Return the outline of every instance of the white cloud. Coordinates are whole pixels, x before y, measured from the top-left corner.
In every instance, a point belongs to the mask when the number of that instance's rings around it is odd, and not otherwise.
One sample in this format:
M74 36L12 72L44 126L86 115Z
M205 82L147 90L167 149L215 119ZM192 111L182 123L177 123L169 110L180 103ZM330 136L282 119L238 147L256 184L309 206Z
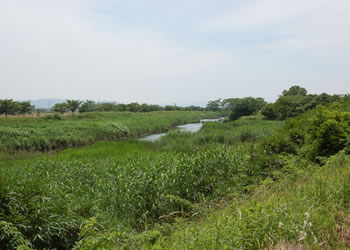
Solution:
M350 41L350 35L347 31L350 24L350 2L347 0L316 0L258 0L248 3L239 8L230 9L211 19L200 29L207 32L248 32L262 34L269 34L280 38L273 42L266 44L262 44L257 48L305 48L335 46L342 46L347 45Z
M133 29L126 25L127 19L122 20L111 13L108 19L95 11L99 4L107 4L96 0L29 0L1 0L0 5L0 98L29 99L49 97L112 100L123 102L176 103L232 97L261 96L271 100L292 84L299 83L306 87L323 85L321 92L327 91L341 93L347 91L349 49L344 46L348 44L348 6L345 0L331 8L331 1L309 2L310 6L304 9L300 0L296 0L296 9L286 8L276 1L270 0L262 0L268 5L252 4L239 10L232 10L221 17L226 19L215 18L208 23L207 28L211 25L211 31L235 32L236 30L270 32L277 32L283 38L268 44L261 44L259 48L283 48L283 50L273 50L269 51L246 47L229 48L221 46L221 41L217 42L216 32L206 32L208 40L202 43L200 35L191 41L191 35L174 33L162 34L157 28L149 26L149 30L141 29L142 25L138 25L148 14L133 23ZM304 50L299 54L287 48L297 48L314 47L317 41L321 50L331 54L326 59L318 57L319 50ZM181 25L187 22L193 28L192 18L186 19L184 14ZM265 13L275 2L278 9ZM170 23L176 23L178 17L174 14ZM334 47L341 48L335 57L333 51ZM324 69L331 68L327 71L314 67L315 62ZM327 86L333 79L337 79L337 84ZM252 7L256 14L249 16ZM292 6L291 0L284 0ZM209 13L218 12L218 8ZM106 26L106 20L112 21ZM209 40L215 41L208 45Z
M122 30L110 32L99 32L89 20L88 10L93 2L87 4L65 1L49 5L47 1L6 1L0 5L0 30L2 39L0 39L0 66L1 70L0 83L6 85L1 94L5 97L22 99L42 97L107 99L127 102L134 101L160 102L181 100L198 99L206 95L210 98L211 90L198 96L192 89L204 84L210 84L218 73L226 74L230 72L230 67L235 64L235 57L221 51L178 47L158 33L142 31ZM192 86L189 93L184 93L183 89Z

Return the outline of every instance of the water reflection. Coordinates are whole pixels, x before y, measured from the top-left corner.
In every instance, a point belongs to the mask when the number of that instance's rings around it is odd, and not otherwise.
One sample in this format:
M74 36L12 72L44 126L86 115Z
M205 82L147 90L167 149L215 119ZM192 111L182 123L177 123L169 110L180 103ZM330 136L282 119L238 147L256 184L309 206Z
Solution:
M181 131L186 132L190 132L194 133L199 131L202 127L205 122L216 122L221 121L225 118L218 118L216 119L204 119L200 120L200 123L191 123L177 126L177 128ZM153 142L159 139L167 133L161 133L159 134L154 134L138 139L141 141L148 141Z

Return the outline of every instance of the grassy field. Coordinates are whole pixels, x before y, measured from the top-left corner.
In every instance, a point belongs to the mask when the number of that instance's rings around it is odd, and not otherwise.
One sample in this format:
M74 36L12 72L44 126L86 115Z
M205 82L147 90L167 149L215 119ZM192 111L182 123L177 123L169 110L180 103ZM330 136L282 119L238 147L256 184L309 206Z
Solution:
M232 192L242 192L247 185L257 184L260 180L258 166L252 167L248 155L253 143L243 143L239 136L240 132L236 132L236 142L233 138L226 143L218 142L214 134L220 135L223 126L228 133L229 126L233 132L239 124L241 131L249 130L249 125L244 121L239 121L236 125L209 123L197 134L175 132L170 134L157 143L141 142L132 140L116 142L99 142L91 146L65 150L47 155L42 153L21 153L18 157L10 156L4 157L1 166L1 184L2 220L15 228L37 248L48 247L71 248L78 239L82 224L87 218L95 217L100 230L118 230L129 235L135 235L156 223L171 222L171 218L159 218L177 211L190 212L194 211L193 205L207 200L217 200ZM267 135L279 127L279 122L272 123L260 119L251 123L261 123L261 130ZM185 148L177 143L183 137L188 138L183 141ZM189 145L195 145L192 150L184 151ZM210 135L204 144L202 139L206 134ZM248 175L254 172L254 177ZM260 136L253 139L258 140Z
M286 174L276 183L268 179L258 188L250 199L240 199L235 197L229 206L217 209L206 217L191 221L180 219L169 229L170 233L161 233L165 230L160 226L155 237L152 244L150 238L144 233L145 242L138 245L147 248L152 246L156 249L306 249L348 249L350 245L350 215L349 211L350 199L350 157L343 153L329 159L326 165L321 168L315 165Z
M200 131L194 134L172 131L155 143L127 140L116 142L99 142L89 146L68 149L48 154L37 152L19 152L15 155L3 154L0 166L0 248L31 247L37 248L82 249L116 248L137 249L229 249L236 248L251 249L274 248L349 248L350 170L349 150L345 140L342 149L339 142L347 132L350 125L350 117L345 106L338 110L334 106L321 108L285 122L267 121L260 116L244 117L238 121L219 123L206 123ZM336 152L332 151L335 146L340 149Z
M17 118L0 118L0 151L46 151L91 144L94 142L102 140L117 140L123 138L137 137L155 132L163 132L176 125L198 121L203 118L214 118L218 115L213 112L171 111L173 112L160 111L160 112L141 113L121 112L106 112L86 113L68 116L50 115L44 117L28 118L19 117Z

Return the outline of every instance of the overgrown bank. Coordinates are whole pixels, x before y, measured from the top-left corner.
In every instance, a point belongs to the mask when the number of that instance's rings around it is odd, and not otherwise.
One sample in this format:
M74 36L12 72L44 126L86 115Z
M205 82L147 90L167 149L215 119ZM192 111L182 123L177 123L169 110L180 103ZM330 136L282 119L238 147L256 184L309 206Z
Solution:
M82 224L86 220L95 216L96 222L90 229L96 230L96 235L107 232L127 238L134 236L157 223L172 222L173 218L166 215L183 211L186 215L196 211L194 204L209 200L215 201L232 192L244 192L247 186L259 183L265 175L255 161L249 157L256 141L272 133L278 126L279 122L264 121L260 119L252 122L261 124L261 130L254 132L249 130L249 121L238 121L234 124L206 124L198 134L172 133L155 144L135 141L101 142L89 147L65 150L55 155L38 157L31 160L17 160L14 164L11 160L1 165L1 184L0 188L2 209L0 220L13 230L4 241L5 247L9 247L12 239L18 239L16 232L36 248L51 247L71 249L83 237ZM228 132L239 128L237 134L224 143L219 139L222 132L221 125ZM183 143L179 144L180 138Z
M215 112L195 111L160 111L158 112L141 113L121 112L105 112L87 113L70 116L51 115L40 118L14 118L8 119L4 118L0 118L0 151L16 151L20 150L31 151L45 151L85 145L101 140L117 140L123 138L137 137L154 132L163 132L176 125L198 121L203 118L214 118L217 116Z
M284 122L263 120L261 116L245 117L233 122L205 124L202 130L195 134L171 132L156 143L132 141L110 142L101 142L85 148L65 150L55 155L8 163L1 165L0 182L1 213L0 218L4 237L3 246L9 248L23 244L28 244L36 248L50 247L84 249L100 248L163 249L241 248L248 249L283 247L344 248L348 245L349 228L347 224L350 205L350 163L349 154L350 124L349 105L343 103L321 106L302 115Z

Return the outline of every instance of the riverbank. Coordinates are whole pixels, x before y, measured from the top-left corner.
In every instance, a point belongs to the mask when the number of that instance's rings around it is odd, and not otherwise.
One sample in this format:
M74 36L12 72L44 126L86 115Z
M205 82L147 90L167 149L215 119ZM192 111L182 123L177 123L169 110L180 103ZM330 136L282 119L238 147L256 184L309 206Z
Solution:
M0 230L8 230L1 242L0 248L10 249L9 244L16 246L25 244L33 248L83 249L100 248L150 249L225 248L261 249L268 248L315 248L346 249L349 245L349 216L350 200L349 196L350 170L349 146L345 144L339 151L329 151L327 156L314 142L322 139L338 144L338 140L327 140L329 131L334 139L340 133L332 133L334 127L348 126L349 113L330 106L318 108L284 122L264 120L262 116L243 117L237 121L221 123L206 123L198 133L171 131L155 142L147 142L130 139L117 142L99 142L87 147L65 149L52 155L44 154L28 159L10 159L0 166L0 197L1 201Z
M163 132L170 128L178 125L192 122L196 122L203 118L214 118L218 116L215 112L190 111L161 111L157 112L142 113L120 112L105 112L87 113L68 116L51 115L39 118L0 118L0 151L4 152L27 151L47 151L92 144L97 141L103 140L107 140L111 141L123 138L131 138L140 137L147 134Z
M254 177L247 177L252 170L251 162L247 156L251 152L249 144L262 138L275 131L281 123L259 120L240 123L208 123L197 133L171 132L155 143L130 140L115 142L99 142L91 146L67 149L51 155L43 154L27 159L13 159L1 164L0 181L0 198L5 210L0 219L36 248L48 248L71 249L74 245L87 244L84 240L90 241L89 235L83 235L81 230L86 221L90 218L96 222L92 227L98 229L91 237L109 232L127 237L133 237L157 223L173 223L173 217L168 215L182 210L185 214L197 213L196 204L206 201L217 201L234 190L242 192L245 186L256 184L264 177L258 167L254 171ZM252 136L248 144L239 139L241 134L250 133L250 123L255 124L257 136ZM236 135L235 140L220 142L220 135L230 132ZM89 228L86 232L92 232Z
M200 122L196 123L190 123L176 126L177 131L184 132L189 132L193 133L197 132L203 127L204 123L209 122L220 122L224 120L226 118L224 117L219 117L221 118L209 119L201 119ZM152 134L138 139L141 141L145 141L154 142L158 140L162 137L166 135L166 133L155 133L157 134Z

